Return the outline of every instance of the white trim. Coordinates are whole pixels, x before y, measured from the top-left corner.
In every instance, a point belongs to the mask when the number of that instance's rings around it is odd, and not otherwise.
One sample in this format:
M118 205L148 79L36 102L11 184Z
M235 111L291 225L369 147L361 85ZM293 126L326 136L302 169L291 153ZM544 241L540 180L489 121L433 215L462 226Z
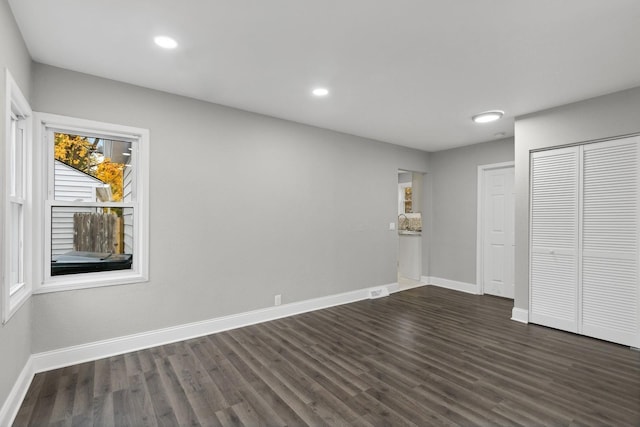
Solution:
M36 373L148 348L207 335L317 310L368 299L370 290L383 288L391 292L395 284L378 286L291 303L197 322L186 324L105 340L50 351L39 353L33 355L33 369Z
M40 284L33 290L32 294L43 294L53 292L95 288L109 286L127 285L148 282L148 278L141 274L124 270L117 270L109 272L100 272L105 274L88 273L74 274L69 277L63 276L56 276L51 278L48 282Z
M370 299L376 299L386 297L390 295L390 291L388 287L382 286L383 287L370 288L368 292L369 298Z
M404 291L421 287L429 285L426 281L426 276L421 276L420 281L414 284L408 285L401 285L398 283L395 284L396 286L397 287L390 291L392 293Z
M509 161L507 162L495 163L493 164L479 165L477 169L477 219L476 272L476 281L478 289L478 294L484 294L483 277L484 277L483 260L484 235L483 230L483 202L484 176L486 171L498 169L515 168L515 161Z
M32 152L32 117L33 113L28 102L7 68L5 68L5 132L1 146L5 153L4 170L2 178L3 186L2 190L3 194L0 210L3 214L4 220L0 225L3 230L0 234L3 239L0 243L3 255L0 259L0 270L5 272L4 276L0 281L2 306L1 311L2 324L6 323L31 296L33 285L33 278L31 270L33 249L31 245L32 239L32 168L31 164ZM22 220L21 253L22 257L21 266L23 281L11 291L11 276L7 271L10 267L12 250L8 231L12 228L11 200L17 202L22 206ZM11 146L13 139L11 132L11 124L12 118L18 118L22 123L24 143L22 178L23 192L22 196L12 197L10 188L11 182L10 176L12 158L11 151Z
M515 307L513 307L511 320L518 322L527 324L528 322L528 310L523 309Z
M429 284L426 282L427 276L421 276L421 281L410 285L400 285L398 282L387 285L386 286L390 294L391 294L408 290L413 289L420 287L426 286Z
M15 382L0 410L0 425L4 426L8 426L12 425L20 407L26 395L35 373L33 367L33 357L30 356Z
M400 286L398 282L397 282L386 285L386 286L389 291L389 293L394 293L399 291L400 290L399 287Z
M463 282L447 279L430 276L423 276L423 282L426 282L427 285L431 285L472 294L479 294L479 288L477 284Z

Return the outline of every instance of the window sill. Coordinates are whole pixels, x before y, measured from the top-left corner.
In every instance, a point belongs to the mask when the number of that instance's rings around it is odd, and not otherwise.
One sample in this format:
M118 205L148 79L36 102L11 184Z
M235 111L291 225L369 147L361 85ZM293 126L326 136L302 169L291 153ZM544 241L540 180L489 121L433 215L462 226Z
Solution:
M147 275L135 272L128 271L126 272L117 272L102 274L91 273L85 274L76 274L65 276L54 276L34 290L33 294L40 294L54 292L96 288L100 287L124 285L148 282Z
M31 294L28 287L24 283L20 288L13 293L9 296L8 306L4 313L2 321L3 324L6 324L11 318L22 306L29 298Z

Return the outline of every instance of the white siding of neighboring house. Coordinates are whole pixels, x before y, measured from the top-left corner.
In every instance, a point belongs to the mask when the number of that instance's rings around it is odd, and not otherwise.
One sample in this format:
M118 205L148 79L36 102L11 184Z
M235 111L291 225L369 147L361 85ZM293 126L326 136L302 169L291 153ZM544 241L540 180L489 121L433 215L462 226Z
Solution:
M133 212L129 209L125 209L123 213L124 231L124 253L128 254L132 254L133 248ZM131 167L125 167L123 174L123 202L131 202L133 198L132 190L133 192L133 172Z
M103 182L95 178L61 162L56 160L55 163L55 175L54 192L55 200L62 201L75 201L96 202L96 192L95 188L105 186ZM74 234L73 223L73 216L75 212L91 212L95 209L87 208L66 208L58 207L52 213L52 255L59 255L73 250L73 238Z

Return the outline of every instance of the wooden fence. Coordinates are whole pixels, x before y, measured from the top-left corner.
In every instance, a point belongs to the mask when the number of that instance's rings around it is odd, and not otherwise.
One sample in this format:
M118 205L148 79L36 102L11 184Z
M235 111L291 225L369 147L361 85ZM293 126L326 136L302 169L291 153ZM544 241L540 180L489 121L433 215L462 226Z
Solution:
M75 213L73 218L74 222L74 250L79 251L108 253L123 253L124 247L124 240L122 219L113 213Z

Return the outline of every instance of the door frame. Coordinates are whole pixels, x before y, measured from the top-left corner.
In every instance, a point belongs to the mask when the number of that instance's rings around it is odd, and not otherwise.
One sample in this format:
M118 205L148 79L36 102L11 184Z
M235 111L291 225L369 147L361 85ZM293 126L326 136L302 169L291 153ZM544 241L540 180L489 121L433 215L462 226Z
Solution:
M515 161L504 162L482 165L478 165L477 188L477 236L476 243L476 278L477 294L484 295L484 286L483 279L484 275L483 250L484 244L483 219L484 221L483 212L484 205L483 202L483 192L485 181L485 175L488 171L500 169L515 168Z

